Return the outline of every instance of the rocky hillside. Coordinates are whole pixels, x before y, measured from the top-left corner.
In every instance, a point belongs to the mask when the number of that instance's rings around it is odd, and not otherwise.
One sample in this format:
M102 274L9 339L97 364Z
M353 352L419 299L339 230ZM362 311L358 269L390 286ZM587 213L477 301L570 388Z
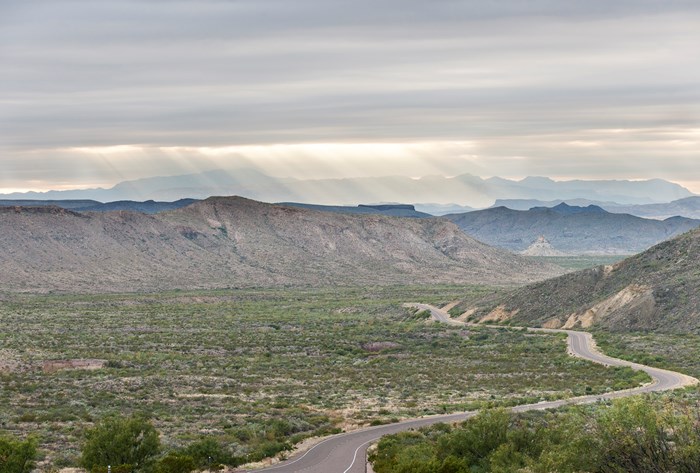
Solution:
M700 221L680 217L676 217L661 221L641 218L625 214L613 214L593 205L585 207L572 206L562 203L552 208L540 207L522 211L501 207L466 213L448 215L444 217L455 223L467 233L488 244L517 252L525 251L534 241L543 236L549 243L553 251L571 255L603 255L618 254L622 255L638 253L662 241L700 226Z
M565 256L563 252L556 250L551 244L544 236L540 236L525 250L521 254L528 256L556 257Z
M514 324L560 328L585 328L595 325L614 330L646 330L672 332L681 331L700 332L700 228L657 245L642 253L624 260L615 265L577 272L527 286L516 290L506 296L482 302L476 307L461 307L456 311L465 311L474 320L509 321Z
M0 254L0 286L5 290L38 291L129 291L246 286L453 283L519 284L541 279L557 273L556 267L534 262L478 242L467 236L451 223L438 219L408 219L369 215L347 215L266 204L235 197L231 198L211 198L177 210L151 215L132 212L80 213L54 207L33 208L9 207L0 209L0 243L4 251Z

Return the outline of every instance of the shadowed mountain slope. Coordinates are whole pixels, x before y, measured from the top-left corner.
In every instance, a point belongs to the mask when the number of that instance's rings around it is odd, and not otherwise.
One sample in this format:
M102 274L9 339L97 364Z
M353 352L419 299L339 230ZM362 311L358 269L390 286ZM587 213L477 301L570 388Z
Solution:
M507 295L484 301L477 308L473 308L472 318L476 320L507 321L520 325L543 326L553 328L585 328L595 325L618 331L633 330L645 330L671 332L688 331L700 333L700 228L657 245L638 255L626 259L612 266L603 266L573 273L520 288ZM457 310L467 310L467 306Z
M0 243L4 250L0 255L0 283L4 289L30 291L128 291L245 286L383 284L408 284L432 282L518 284L544 278L560 272L556 267L531 261L475 241L452 224L440 219L412 219L367 215L348 215L266 204L235 197L208 199L177 210L151 215L132 212L79 213L54 207L33 208L11 207L0 209Z
M497 199L493 207L503 206L515 210L528 210L534 207L554 207L562 203L574 206L581 206L596 205L610 212L628 214L646 218L663 219L678 216L696 219L700 219L700 196L690 196L665 203L660 203L633 205L628 205L610 202L593 201L589 199L573 199L545 201L530 199Z
M91 200L0 200L0 207L14 207L18 206L29 207L37 207L54 206L70 210L74 210L80 212L97 212L120 211L124 210L152 214L183 207L198 201L194 199L181 199L173 202L159 202L151 200L141 202L126 200L103 203Z
M597 206L592 205L585 207L572 206L562 203L552 208L538 207L525 211L513 210L503 207L492 208L479 211L448 215L444 217L456 224L467 233L488 244L518 252L526 251L539 237L543 237L550 243L553 250L573 255L592 254L633 254L644 250L662 241L700 226L700 221L680 217L676 217L661 221L641 218L630 215L610 213Z
M672 201L668 203L622 206L612 207L610 211L619 213L624 212L644 217L657 219L666 218L673 216L684 216L692 218L700 218L700 197L696 196L692 196Z

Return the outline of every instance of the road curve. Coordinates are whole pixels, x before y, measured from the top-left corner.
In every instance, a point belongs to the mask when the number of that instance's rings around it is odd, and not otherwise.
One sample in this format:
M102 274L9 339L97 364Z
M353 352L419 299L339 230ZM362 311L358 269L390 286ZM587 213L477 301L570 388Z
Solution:
M477 414L475 412L430 416L387 425L367 428L328 437L305 452L277 465L250 471L263 472L288 473L365 473L366 451L369 445L383 436L440 422L460 422ZM569 353L573 356L609 366L627 366L644 371L652 377L653 382L636 388L596 395L585 396L518 406L510 409L515 412L556 408L564 405L590 403L605 399L611 399L649 392L671 390L698 384L698 380L689 376L671 371L651 367L609 357L598 351L590 333L568 330L533 328L521 328L533 331L556 333L566 333ZM430 311L432 318L440 322L455 325L466 325L451 318L445 311L427 304L407 304L407 306Z

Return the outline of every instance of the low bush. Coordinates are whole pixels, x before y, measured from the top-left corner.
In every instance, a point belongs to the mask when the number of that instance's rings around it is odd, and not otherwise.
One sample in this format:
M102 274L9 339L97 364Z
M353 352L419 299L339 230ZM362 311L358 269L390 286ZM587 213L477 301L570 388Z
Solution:
M149 421L140 416L120 417L107 417L86 432L82 452L81 463L83 467L90 471L99 472L106 471L108 466L112 466L112 473L125 473L142 471L152 464L153 459L160 451L159 434Z
M0 473L29 473L33 469L36 456L36 440L32 438L21 440L8 436L0 436Z

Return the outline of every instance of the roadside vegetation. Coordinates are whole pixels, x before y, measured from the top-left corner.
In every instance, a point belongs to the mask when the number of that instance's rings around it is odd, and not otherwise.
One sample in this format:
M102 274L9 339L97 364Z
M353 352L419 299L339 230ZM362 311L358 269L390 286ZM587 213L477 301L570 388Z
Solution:
M700 471L700 409L695 395L669 397L636 397L616 401L611 404L567 408L555 411L511 414L503 410L484 411L456 427L443 424L384 437L370 458L377 473L549 473L695 472Z
M115 416L146 419L159 434L158 460L167 457L172 468L208 462L236 465L283 454L307 438L416 416L536 402L635 386L648 378L629 369L607 368L566 356L564 336L503 329L454 327L429 322L425 315L400 307L402 302L419 301L441 305L468 295L474 299L494 290L486 287L441 286L435 287L231 290L130 295L97 295L0 296L0 324L10 329L0 332L0 436L30 441L37 447L36 465L39 470L77 466L87 462L83 448L90 432Z
M0 438L0 472L5 473L29 473L33 468L35 464L36 453L36 440L31 437L25 440L21 440L9 435L2 435Z
M700 335L692 333L661 333L639 332L611 332L600 330L594 330L593 334L599 347L607 354L614 357L661 368L677 371L700 379Z

